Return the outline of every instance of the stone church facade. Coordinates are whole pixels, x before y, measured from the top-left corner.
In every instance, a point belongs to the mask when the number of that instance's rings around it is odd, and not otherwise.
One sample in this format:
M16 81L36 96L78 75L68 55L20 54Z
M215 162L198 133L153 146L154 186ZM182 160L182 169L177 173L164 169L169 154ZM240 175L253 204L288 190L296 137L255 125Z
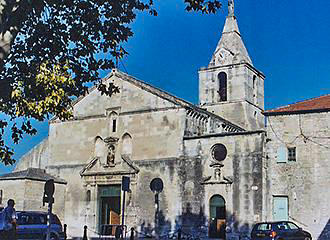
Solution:
M327 203L330 196L329 187L330 183L329 134L330 99L322 104L323 110L315 110L315 104L307 111L276 110L264 112L264 75L253 64L241 37L231 1L229 1L229 11L220 40L208 66L199 70L199 105L194 105L115 69L102 80L106 83L114 83L121 91L110 98L101 94L96 88L90 89L89 94L76 100L73 106L73 118L65 122L53 118L49 124L49 136L20 160L14 172L0 177L0 184L3 200L15 197L18 210L43 210L41 199L43 190L41 183L50 178L55 178L56 190L54 210L68 227L68 236L77 237L82 236L83 226L88 226L90 236L96 236L106 224L120 224L122 213L123 193L121 189L122 176L130 177L130 191L126 194L125 207L125 223L129 228L133 227L142 234L158 236L181 229L185 233L191 233L200 237L236 239L249 235L254 222L290 219L310 231L315 239L327 239L329 226L330 208ZM158 195L158 202L150 188L151 181L158 178L163 181L163 190ZM295 147L295 161L286 161L292 154ZM272 124L265 126L265 115ZM304 140L311 143L308 149ZM310 136L323 137L316 140ZM17 191L10 191L17 185ZM296 122L305 121L300 125Z

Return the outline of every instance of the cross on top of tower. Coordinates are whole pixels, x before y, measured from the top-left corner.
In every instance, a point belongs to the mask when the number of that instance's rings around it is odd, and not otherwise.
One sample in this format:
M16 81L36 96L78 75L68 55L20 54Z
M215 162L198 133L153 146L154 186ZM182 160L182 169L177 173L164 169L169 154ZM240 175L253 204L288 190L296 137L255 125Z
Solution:
M228 0L228 16L233 17L234 15L234 0Z

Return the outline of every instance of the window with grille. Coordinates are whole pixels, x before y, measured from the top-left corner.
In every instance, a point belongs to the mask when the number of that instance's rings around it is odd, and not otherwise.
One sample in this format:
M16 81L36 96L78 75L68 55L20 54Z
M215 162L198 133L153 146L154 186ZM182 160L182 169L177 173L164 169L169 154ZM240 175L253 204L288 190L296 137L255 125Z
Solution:
M294 147L290 148L288 148L288 161L296 161L296 148Z

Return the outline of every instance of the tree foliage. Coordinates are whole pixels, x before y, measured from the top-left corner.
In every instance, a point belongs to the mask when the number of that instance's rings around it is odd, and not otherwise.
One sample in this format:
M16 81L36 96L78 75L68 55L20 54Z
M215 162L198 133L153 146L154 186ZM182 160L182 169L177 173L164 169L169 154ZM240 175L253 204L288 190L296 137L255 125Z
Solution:
M13 142L18 143L22 138L24 134L35 134L36 130L31 123L31 119L42 121L52 116L56 116L63 120L71 118L71 99L86 93L87 89L86 84L90 83L97 84L102 94L112 95L120 90L114 85L105 85L100 81L99 70L107 70L114 67L114 60L128 53L121 47L122 43L128 40L133 34L130 24L134 21L138 12L147 11L150 15L157 16L153 0L0 0L0 122L0 159L6 164L14 164L13 150L9 147L5 137L5 131L10 131ZM184 0L187 11L198 11L204 13L215 13L217 9L221 7L221 3L216 0Z

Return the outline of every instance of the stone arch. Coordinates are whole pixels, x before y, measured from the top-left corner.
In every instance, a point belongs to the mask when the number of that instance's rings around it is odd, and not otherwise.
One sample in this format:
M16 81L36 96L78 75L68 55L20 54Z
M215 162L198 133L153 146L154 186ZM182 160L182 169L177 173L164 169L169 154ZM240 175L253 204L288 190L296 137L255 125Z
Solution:
M125 133L122 137L122 154L125 155L132 156L132 138L130 134L129 133Z
M103 137L98 136L96 138L95 136L94 143L94 156L100 158L102 158L105 154L107 150L106 149L106 145L102 138Z

